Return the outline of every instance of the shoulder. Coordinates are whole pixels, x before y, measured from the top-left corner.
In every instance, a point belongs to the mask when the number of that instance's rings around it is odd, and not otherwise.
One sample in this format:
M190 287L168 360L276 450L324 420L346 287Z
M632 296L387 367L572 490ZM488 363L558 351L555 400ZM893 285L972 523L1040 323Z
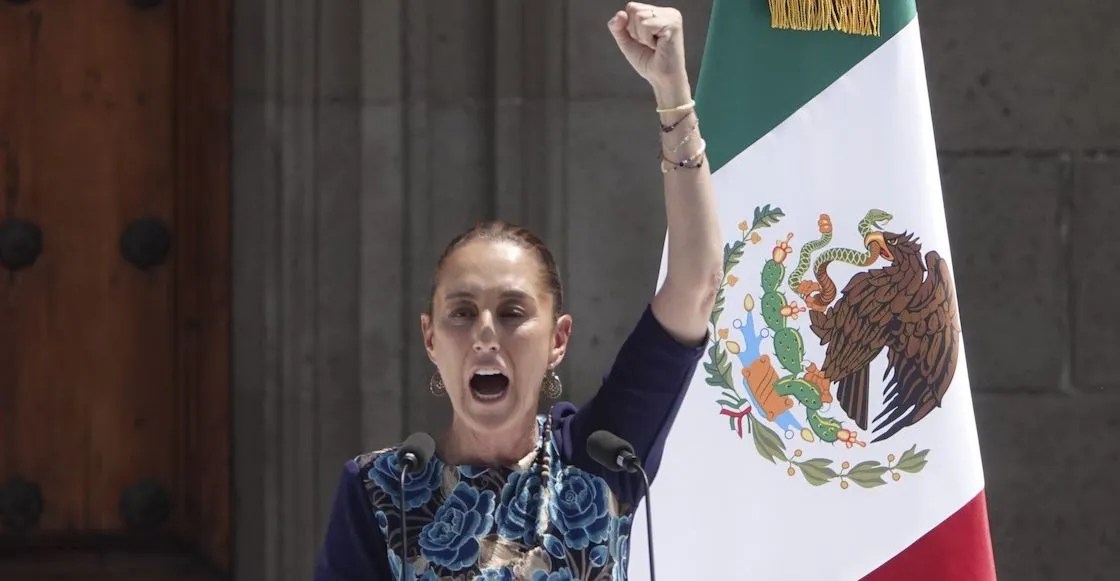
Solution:
M362 490L368 495L381 491L394 490L394 486L399 486L399 465L397 459L397 445L358 454L344 462L342 478L346 483L355 488Z
M580 408L570 401L559 401L550 406L548 413L552 422L553 431L555 431L573 416Z
M586 439L589 433L585 433L585 426L579 425L579 419L587 406L582 407L568 401L558 401L551 406L548 412L551 422L552 430L550 436L550 441L559 462L563 465L570 465L585 471L600 473L600 468L596 463L590 462L586 452Z
M370 481L378 470L387 471L393 471L396 467L396 456L397 446L364 452L349 459L344 463L344 477L352 478L364 484Z
M446 467L442 461L437 458L432 458L421 472L405 474L403 496L401 486L401 470L397 455L398 446L394 446L360 454L347 461L345 472L355 486L363 491L367 500L375 509L388 510L403 503L410 510L426 504L436 498L436 493L440 489Z
M352 458L346 462L346 471L366 488L372 488L376 487L394 489L399 486L401 471L397 453L399 446L392 446L362 453ZM433 468L442 468L442 465L437 458L433 458L424 473L417 475L408 475L405 480L413 480L429 472L433 472Z
M346 462L347 468L359 473L366 472L379 462L384 463L395 460L396 453L399 446L392 446L362 453L352 458Z

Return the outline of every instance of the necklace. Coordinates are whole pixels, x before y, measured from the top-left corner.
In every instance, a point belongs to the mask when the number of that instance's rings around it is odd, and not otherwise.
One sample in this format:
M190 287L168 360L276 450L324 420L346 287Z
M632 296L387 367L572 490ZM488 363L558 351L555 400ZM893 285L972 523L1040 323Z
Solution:
M552 436L552 410L548 409L546 416L540 441L540 448L537 455L537 469L540 475L540 482L538 520L537 533L538 539L542 539L548 528L548 508L553 485L552 481L553 455Z

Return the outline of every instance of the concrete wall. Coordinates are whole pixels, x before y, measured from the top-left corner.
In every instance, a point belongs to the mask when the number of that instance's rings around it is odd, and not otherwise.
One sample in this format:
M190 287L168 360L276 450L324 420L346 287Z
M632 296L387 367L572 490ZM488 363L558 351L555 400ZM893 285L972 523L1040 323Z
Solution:
M240 579L306 580L342 462L355 452L387 445L408 431L437 428L447 417L447 405L425 391L430 372L418 333L418 313L427 299L433 262L449 237L480 219L495 216L524 223L539 232L557 253L577 323L570 356L560 370L570 398L580 402L592 392L621 340L653 290L664 228L650 93L622 60L604 26L614 4L585 0L528 3L515 0L460 2L239 0L235 1L235 419L237 571ZM1109 298L1120 283L1120 246L1110 242L1120 211L1120 63L1120 36L1111 33L1120 5L1109 2L1035 2L943 0L919 5L970 366L985 461L991 516L1001 579L1103 578L1120 574L1120 503L1110 489L1120 474L1120 375L1109 365L1120 350L1120 304ZM678 2L685 15L692 76L698 71L711 0Z

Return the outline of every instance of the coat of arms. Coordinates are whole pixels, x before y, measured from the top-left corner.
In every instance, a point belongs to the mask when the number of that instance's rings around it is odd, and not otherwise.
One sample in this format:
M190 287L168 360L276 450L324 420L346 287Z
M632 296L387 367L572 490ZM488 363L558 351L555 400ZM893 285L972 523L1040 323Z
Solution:
M780 208L756 207L752 221L739 223L740 239L724 246L724 276L710 321L715 331L705 364L707 383L722 390L717 401L732 430L742 439L745 425L759 455L773 463L785 464L790 477L799 473L814 487L836 481L846 490L851 482L868 489L887 484L886 476L897 482L903 473L918 473L925 467L929 449L893 449L880 460L837 463L832 457L852 447L894 443L906 427L916 424L941 405L956 370L960 331L950 267L935 250L924 254L916 236L883 230L894 216L882 210L872 209L855 225L865 247L861 250L832 246L833 225L829 214L819 215L817 237L796 248L793 232L775 242L758 275L758 287L748 286L740 311L725 315L727 291L747 277L735 274L747 250L763 241L761 231L775 226L785 215ZM828 267L841 263L858 270L840 291ZM870 375L873 361L887 358L881 393L873 393ZM806 359L806 340L817 340L825 348L821 362ZM869 405L874 397L880 413L870 419Z

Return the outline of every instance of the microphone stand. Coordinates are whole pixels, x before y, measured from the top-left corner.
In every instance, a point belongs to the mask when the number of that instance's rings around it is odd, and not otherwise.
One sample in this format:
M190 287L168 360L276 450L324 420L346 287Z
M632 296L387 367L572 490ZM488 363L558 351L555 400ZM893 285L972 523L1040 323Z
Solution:
M403 468L400 475L401 495L400 515L401 519L400 528L402 536L402 546L401 563L399 575L399 581L406 581L406 573L408 549L408 542L406 500L406 487L405 483L408 472L408 468Z
M651 581L656 581L654 557L651 499L651 482L648 474L642 465L641 459L636 455L633 446L624 440L606 430L599 430L589 435L587 446L588 455L595 461L609 470L614 471L624 471L628 473L640 472L645 488L645 506L647 533L649 572Z
M655 571L653 541L652 514L651 509L650 491L651 487L648 475L640 463L635 463L636 468L640 473L644 481L646 493L645 496L645 510L647 523L647 535L648 553L650 580L655 581Z
M435 443L431 436L422 432L417 432L409 436L397 451L398 467L400 471L400 529L402 537L402 551L400 557L400 570L399 577L400 581L406 581L406 570L409 565L408 556L409 539L407 521L407 474L420 472L419 468L428 464L435 451Z

